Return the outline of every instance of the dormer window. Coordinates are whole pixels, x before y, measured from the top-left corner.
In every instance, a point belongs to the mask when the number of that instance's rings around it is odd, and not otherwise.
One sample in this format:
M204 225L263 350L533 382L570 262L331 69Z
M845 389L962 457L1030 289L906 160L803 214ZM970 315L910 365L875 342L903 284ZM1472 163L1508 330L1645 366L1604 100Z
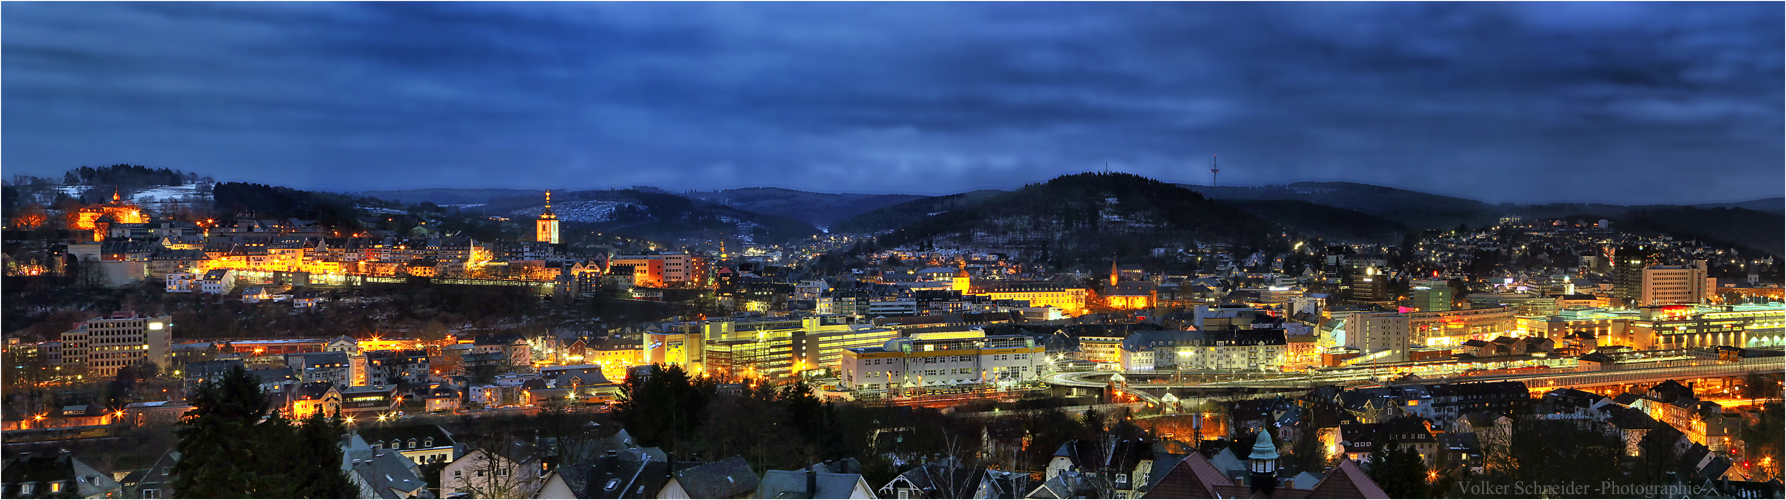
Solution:
M417 447L416 446L416 440L412 438L408 442L407 447L412 449Z
M433 446L433 442L432 438L426 438L423 445L425 447L431 447Z

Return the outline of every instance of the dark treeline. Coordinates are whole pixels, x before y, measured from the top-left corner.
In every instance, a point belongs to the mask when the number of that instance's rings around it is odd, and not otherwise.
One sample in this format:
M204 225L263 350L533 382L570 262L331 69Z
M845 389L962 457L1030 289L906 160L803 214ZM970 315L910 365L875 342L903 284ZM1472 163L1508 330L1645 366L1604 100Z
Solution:
M740 455L759 473L768 470L794 470L819 461L855 459L862 464L864 477L870 484L883 485L910 464L952 457L968 467L996 467L1008 470L1039 470L1045 467L1054 450L1070 439L1094 439L1104 436L1141 437L1143 431L1120 418L1111 423L1095 412L1078 420L1051 408L993 421L952 417L937 410L849 402L839 403L824 402L803 382L775 386L758 380L693 376L678 366L653 366L647 375L629 377L622 387L622 401L615 408L614 417L642 446L660 446L680 460L714 461ZM1002 448L982 442L989 425L1012 429L1016 435L1028 435L1028 446L989 454L985 450ZM1061 405L1055 401L1021 406L1053 407Z
M313 192L259 184L228 182L216 184L213 192L215 208L228 214L251 213L254 217L267 219L298 218L317 221L322 224L345 230L361 229L355 198L333 193Z

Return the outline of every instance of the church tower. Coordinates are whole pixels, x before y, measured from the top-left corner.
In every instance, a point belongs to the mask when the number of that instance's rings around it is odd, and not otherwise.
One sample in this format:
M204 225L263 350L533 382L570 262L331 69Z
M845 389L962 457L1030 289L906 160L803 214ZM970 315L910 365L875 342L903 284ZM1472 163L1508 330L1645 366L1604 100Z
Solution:
M1119 273L1117 263L1117 261L1113 259L1112 263L1112 267L1110 273L1110 285L1114 286L1118 284L1119 278Z
M543 211L536 222L536 241L555 244L560 243L559 232L559 222L557 217L552 210L550 199L550 190L545 192L546 200L545 206Z
M971 286L971 277L965 269L965 263L958 263L958 271L953 278L951 288L951 290L960 292L964 295L968 293Z

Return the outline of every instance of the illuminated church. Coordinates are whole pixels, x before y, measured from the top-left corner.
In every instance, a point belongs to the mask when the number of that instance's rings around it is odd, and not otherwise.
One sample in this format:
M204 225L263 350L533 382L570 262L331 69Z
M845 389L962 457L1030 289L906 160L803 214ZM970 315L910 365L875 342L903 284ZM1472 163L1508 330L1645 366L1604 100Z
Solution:
M543 211L536 222L536 241L555 244L560 243L559 228L559 221L552 209L550 198L550 190L545 192L546 202Z

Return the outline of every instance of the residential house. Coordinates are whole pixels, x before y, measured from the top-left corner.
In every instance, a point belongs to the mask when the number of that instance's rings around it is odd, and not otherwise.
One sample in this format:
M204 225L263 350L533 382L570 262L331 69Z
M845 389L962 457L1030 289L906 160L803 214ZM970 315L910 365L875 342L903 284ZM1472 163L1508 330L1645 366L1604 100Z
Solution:
M441 496L445 497L454 494L465 494L472 498L532 498L541 488L543 476L541 461L544 457L538 447L526 442L501 443L496 449L475 449L464 454L444 467L440 472Z
M75 458L67 451L54 454L35 454L31 452L24 452L12 455L0 462L0 469L4 470L4 483L0 485L0 498L114 498L123 494L122 487L118 481Z
M878 498L860 474L846 473L818 472L816 465L804 470L789 471L783 470L770 470L764 475L757 489L757 498L810 499L871 499Z
M419 465L427 465L441 463L451 463L458 458L456 443L450 433L440 426L431 424L389 425L380 425L375 424L358 427L359 437L365 440L375 450L392 450Z
M761 482L747 462L739 455L728 459L673 471L671 478L663 487L655 498L674 499L729 499L752 498L756 493Z

